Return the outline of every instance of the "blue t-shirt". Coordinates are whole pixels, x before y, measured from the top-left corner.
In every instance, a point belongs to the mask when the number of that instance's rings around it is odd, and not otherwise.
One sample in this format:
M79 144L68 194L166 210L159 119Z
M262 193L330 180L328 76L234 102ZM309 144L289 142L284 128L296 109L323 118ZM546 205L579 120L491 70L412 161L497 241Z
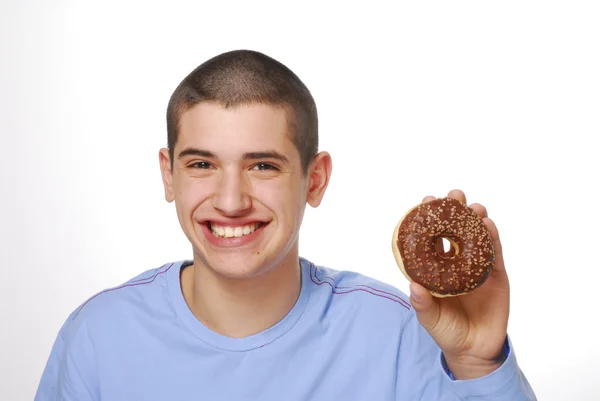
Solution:
M71 314L59 332L40 382L35 401L81 401L94 400L117 401L159 401L315 400L378 400L434 401L439 400L536 400L532 390L519 368L511 345L508 357L502 366L487 376L470 381L452 380L445 370L441 351L419 323L406 295L394 287L354 272L334 270L318 266L301 257L302 285L300 295L292 310L279 322L263 332L241 339L230 338L211 331L192 314L183 297L180 284L180 272L190 261L171 263L148 271L120 286L103 291L86 301Z

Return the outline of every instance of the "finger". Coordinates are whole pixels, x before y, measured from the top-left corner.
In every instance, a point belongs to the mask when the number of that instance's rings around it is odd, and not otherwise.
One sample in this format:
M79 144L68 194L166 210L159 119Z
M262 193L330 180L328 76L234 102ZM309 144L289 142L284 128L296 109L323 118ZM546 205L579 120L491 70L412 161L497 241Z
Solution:
M494 250L495 262L495 269L499 271L505 271L502 249L502 245L499 237L499 233L497 228L494 222L490 219L486 217L482 219L491 237L493 245Z
M435 198L434 196L427 196L424 198L423 199L422 203L425 203L436 199Z
M414 282L410 282L410 300L419 321L424 328L431 333L438 324L440 316L440 308L438 303L426 288Z
M455 190L451 190L448 194L448 197L458 200L464 204L467 204L466 197L463 191L457 189L453 189Z
M474 203L469 206L469 207L478 213L481 218L484 218L488 216L487 210L483 205L476 203Z

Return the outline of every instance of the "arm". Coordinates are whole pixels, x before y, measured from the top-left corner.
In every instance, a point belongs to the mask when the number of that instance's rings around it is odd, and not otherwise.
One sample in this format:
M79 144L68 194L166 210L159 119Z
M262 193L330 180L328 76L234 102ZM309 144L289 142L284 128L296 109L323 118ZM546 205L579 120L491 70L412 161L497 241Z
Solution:
M519 367L509 338L507 338L508 355L498 368L484 376L469 380L454 380L448 369L443 355L439 347L428 333L418 321L415 313L412 309L402 334L399 350L396 395L397 401L418 401L425 400L448 401L477 401L481 400L492 401L537 401L533 391Z
M93 346L85 323L72 321L70 316L60 330L52 349L37 390L34 401L92 401L99 400L98 391L98 386L94 384L97 373Z

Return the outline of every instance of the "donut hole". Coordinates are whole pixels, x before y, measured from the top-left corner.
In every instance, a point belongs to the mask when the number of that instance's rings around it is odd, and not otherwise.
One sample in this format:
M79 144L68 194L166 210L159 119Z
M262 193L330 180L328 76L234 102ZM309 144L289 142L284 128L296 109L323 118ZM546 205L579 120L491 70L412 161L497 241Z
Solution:
M444 258L452 258L457 254L458 250L458 246L452 239L445 237L440 237L436 239L435 248L438 255Z

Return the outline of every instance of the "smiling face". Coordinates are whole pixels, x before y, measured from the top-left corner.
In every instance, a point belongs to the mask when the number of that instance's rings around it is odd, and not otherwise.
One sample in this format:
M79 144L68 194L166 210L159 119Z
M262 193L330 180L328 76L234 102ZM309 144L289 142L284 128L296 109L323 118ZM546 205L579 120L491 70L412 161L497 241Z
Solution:
M175 147L172 170L167 149L161 149L160 160L167 202L175 201L178 218L183 230L194 249L195 263L199 263L220 275L232 278L241 278L259 275L281 264L298 264L298 236L307 200L312 206L318 206L326 188L331 168L330 157L324 153L318 154L305 175L302 170L299 153L287 134L288 126L285 111L281 108L256 104L227 109L216 103L202 102L182 114L179 124L179 136Z

